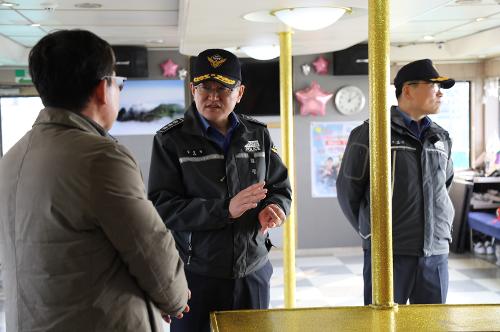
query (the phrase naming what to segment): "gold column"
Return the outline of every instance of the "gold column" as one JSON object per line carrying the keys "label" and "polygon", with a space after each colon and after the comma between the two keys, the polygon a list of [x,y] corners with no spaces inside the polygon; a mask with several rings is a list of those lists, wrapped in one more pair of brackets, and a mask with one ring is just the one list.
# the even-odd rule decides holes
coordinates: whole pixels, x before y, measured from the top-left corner
{"label": "gold column", "polygon": [[292,63],[291,40],[291,31],[279,32],[280,46],[280,109],[281,127],[282,157],[284,162],[288,169],[292,192],[292,202],[291,211],[284,226],[283,241],[284,245],[283,260],[284,288],[284,292],[285,308],[295,308],[295,288],[296,284],[295,271],[295,242],[296,237],[295,232],[295,215],[296,217],[294,194],[295,190],[294,165],[294,147],[293,116],[292,83]]}
{"label": "gold column", "polygon": [[390,308],[394,306],[393,297],[393,272],[392,249],[392,203],[390,169],[390,113],[387,106],[386,93],[389,81],[389,0],[369,0],[369,69],[370,103],[370,196],[371,218],[372,286],[372,303],[375,308]]}

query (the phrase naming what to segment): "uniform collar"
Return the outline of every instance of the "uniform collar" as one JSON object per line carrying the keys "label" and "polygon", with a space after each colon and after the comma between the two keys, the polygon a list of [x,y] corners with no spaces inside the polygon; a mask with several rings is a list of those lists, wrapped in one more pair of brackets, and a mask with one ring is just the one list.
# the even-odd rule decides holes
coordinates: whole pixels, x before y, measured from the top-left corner
{"label": "uniform collar", "polygon": [[[202,125],[205,134],[209,134],[209,130],[217,130],[211,125],[207,119],[203,117],[199,111],[195,108],[195,113],[199,119]],[[239,124],[239,121],[234,112],[231,112],[228,117],[229,123],[229,127],[228,132],[235,129]]]}
{"label": "uniform collar", "polygon": [[[414,122],[418,122],[414,120],[408,115],[408,114],[403,111],[397,106],[396,105],[396,110],[400,113],[407,128],[408,127],[409,128],[413,121]],[[421,121],[419,125],[422,128],[426,128],[431,126],[432,120],[427,116],[425,116],[425,117],[421,119]]]}
{"label": "uniform collar", "polygon": [[[204,136],[207,136],[206,132],[207,128],[203,124],[201,118],[202,118],[197,109],[194,102],[193,102],[186,111],[184,115],[184,123],[182,129],[186,133]],[[230,116],[233,117],[237,124],[236,128],[241,126],[238,125],[244,125],[239,118],[237,114],[233,111]]]}
{"label": "uniform collar", "polygon": [[[403,112],[399,111],[398,107],[396,106],[392,106],[391,109],[391,119],[392,129],[393,129],[401,133],[406,132],[410,131],[409,130],[403,118]],[[430,120],[430,124],[428,130],[429,131],[433,133],[447,133],[447,131],[442,128],[434,122],[429,119]]]}

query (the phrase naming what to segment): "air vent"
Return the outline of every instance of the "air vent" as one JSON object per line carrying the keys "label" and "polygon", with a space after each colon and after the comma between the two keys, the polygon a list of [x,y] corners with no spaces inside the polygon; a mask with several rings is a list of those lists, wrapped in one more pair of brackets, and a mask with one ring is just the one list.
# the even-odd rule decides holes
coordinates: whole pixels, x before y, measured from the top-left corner
{"label": "air vent", "polygon": [[74,5],[76,8],[89,9],[94,9],[101,8],[102,6],[102,4],[96,3],[78,3]]}
{"label": "air vent", "polygon": [[[481,4],[482,2],[482,0],[455,0],[455,3],[458,5],[464,5],[462,6],[470,5],[474,5]],[[498,0],[497,1],[498,3]]]}
{"label": "air vent", "polygon": [[58,6],[58,4],[56,3],[48,2],[44,2],[46,3],[41,3],[40,6],[45,10],[53,12]]}

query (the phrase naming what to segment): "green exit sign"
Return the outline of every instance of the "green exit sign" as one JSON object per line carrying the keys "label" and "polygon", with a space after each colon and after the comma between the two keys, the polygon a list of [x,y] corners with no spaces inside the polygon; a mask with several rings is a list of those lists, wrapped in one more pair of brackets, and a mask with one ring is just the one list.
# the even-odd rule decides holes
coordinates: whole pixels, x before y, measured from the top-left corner
{"label": "green exit sign", "polygon": [[30,76],[27,70],[23,69],[16,69],[15,72],[15,82],[19,84],[32,84],[32,81]]}

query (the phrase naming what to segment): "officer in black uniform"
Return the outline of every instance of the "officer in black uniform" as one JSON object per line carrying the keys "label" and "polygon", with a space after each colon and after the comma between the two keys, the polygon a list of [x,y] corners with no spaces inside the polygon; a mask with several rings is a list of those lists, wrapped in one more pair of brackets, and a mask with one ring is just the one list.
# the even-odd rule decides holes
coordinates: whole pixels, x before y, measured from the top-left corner
{"label": "officer in black uniform", "polygon": [[[433,65],[431,59],[422,59],[407,64],[399,70],[394,80],[398,105],[391,108],[391,132],[392,230],[394,279],[394,302],[401,304],[433,304],[446,302],[448,287],[448,256],[454,210],[448,193],[454,174],[451,156],[452,142],[447,132],[428,117],[439,112],[443,94],[442,89],[449,89],[456,83],[453,79],[441,76]],[[364,301],[367,306],[372,302],[370,197],[369,144],[369,120],[351,131],[336,184],[339,203],[348,220],[363,239],[364,259],[363,275],[364,279]]]}
{"label": "officer in black uniform", "polygon": [[175,120],[158,131],[154,139],[149,180],[149,195],[168,228],[172,230],[180,255],[184,262],[186,275],[193,298],[189,301],[190,311],[182,320],[173,320],[171,331],[209,331],[209,312],[216,310],[249,309],[266,309],[269,305],[269,284],[273,269],[268,259],[268,252],[271,246],[267,230],[281,225],[290,211],[291,191],[287,170],[276,151],[265,124],[243,115],[233,112],[235,106],[242,98],[245,88],[241,83],[241,70],[239,61],[235,55],[222,49],[211,49],[200,52],[195,63],[190,87],[195,103],[188,108],[183,119]]}

